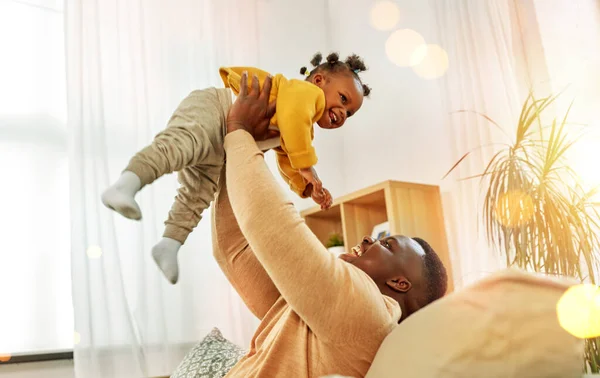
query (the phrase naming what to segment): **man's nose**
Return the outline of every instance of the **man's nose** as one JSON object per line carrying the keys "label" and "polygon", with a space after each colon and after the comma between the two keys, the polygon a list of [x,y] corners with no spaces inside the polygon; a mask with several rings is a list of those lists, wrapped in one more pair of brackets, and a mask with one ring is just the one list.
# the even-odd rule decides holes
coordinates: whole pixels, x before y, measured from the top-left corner
{"label": "man's nose", "polygon": [[362,242],[362,244],[370,245],[374,243],[375,241],[372,237],[368,236],[364,236]]}

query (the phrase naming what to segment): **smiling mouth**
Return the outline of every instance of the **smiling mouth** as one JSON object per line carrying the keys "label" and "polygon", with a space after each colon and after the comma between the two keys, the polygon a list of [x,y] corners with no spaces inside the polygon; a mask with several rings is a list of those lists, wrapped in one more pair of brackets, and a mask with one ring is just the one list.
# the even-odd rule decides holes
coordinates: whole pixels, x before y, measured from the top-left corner
{"label": "smiling mouth", "polygon": [[333,126],[334,125],[338,122],[338,117],[334,112],[330,110],[329,113],[330,122]]}
{"label": "smiling mouth", "polygon": [[342,253],[344,254],[339,255],[339,258],[349,263],[353,263],[358,259],[365,255],[365,254],[372,245],[364,251],[363,250],[361,244],[357,244],[357,245],[351,248],[350,252]]}
{"label": "smiling mouth", "polygon": [[351,249],[352,254],[357,257],[361,257],[364,253],[361,248],[360,244],[355,246]]}

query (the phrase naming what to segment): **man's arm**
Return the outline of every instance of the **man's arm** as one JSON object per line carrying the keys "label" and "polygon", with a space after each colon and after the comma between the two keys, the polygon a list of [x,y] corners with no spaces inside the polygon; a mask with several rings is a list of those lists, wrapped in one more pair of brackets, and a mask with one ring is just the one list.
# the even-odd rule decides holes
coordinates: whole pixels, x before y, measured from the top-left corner
{"label": "man's arm", "polygon": [[212,224],[213,254],[222,271],[252,313],[261,320],[281,295],[261,264],[257,259],[240,229],[232,211],[227,190],[226,179],[223,171],[220,180],[220,189],[213,204]]}
{"label": "man's arm", "polygon": [[379,331],[387,332],[390,323],[401,315],[398,310],[390,310],[390,301],[385,299],[375,284],[364,272],[336,258],[328,252],[306,225],[294,207],[289,203],[264,162],[263,156],[250,134],[243,130],[236,130],[225,137],[225,148],[228,160],[227,177],[230,198],[234,213],[242,230],[258,259],[283,297],[294,310],[309,326],[317,336],[333,341],[340,341],[361,338]]}

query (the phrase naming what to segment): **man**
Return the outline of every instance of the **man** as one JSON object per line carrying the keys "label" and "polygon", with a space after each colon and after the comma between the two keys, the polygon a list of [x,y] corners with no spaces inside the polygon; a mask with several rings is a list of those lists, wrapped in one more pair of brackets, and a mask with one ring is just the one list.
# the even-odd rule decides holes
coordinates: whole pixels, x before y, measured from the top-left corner
{"label": "man", "polygon": [[[360,242],[354,253],[337,259],[327,251],[305,224],[272,176],[254,139],[263,139],[275,104],[267,104],[271,83],[268,79],[261,90],[257,80],[253,78],[252,89],[242,91],[230,111],[225,142],[227,165],[221,177],[221,187],[213,207],[213,232],[214,254],[223,271],[249,308],[261,321],[251,343],[249,353],[229,372],[228,377],[319,377],[330,374],[364,377],[381,343],[400,321],[444,294],[447,283],[446,272],[436,253],[422,240],[398,235],[377,241],[367,236]],[[247,78],[244,74],[241,87],[247,89]]]}

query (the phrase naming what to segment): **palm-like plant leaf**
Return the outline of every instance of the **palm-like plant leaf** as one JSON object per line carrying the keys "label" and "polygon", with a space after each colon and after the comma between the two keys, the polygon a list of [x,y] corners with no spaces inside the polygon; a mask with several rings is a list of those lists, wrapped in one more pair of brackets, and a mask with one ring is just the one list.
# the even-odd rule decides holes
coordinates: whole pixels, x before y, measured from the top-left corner
{"label": "palm-like plant leaf", "polygon": [[[566,156],[581,136],[573,138],[569,132],[567,120],[572,104],[560,122],[554,119],[549,126],[543,126],[542,115],[555,101],[558,95],[537,99],[531,92],[522,106],[512,145],[504,145],[494,154],[482,173],[473,175],[467,178],[479,178],[484,191],[482,215],[488,242],[505,255],[507,264],[538,272],[575,277],[583,281],[598,282],[600,269],[600,259],[598,255],[600,248],[600,216],[597,205],[592,202],[597,190],[586,192],[581,185],[577,173],[566,164]],[[586,351],[586,367],[589,372],[600,372],[600,339],[588,340]],[[448,171],[447,176],[471,155],[469,151]],[[489,117],[480,113],[472,112],[490,121],[495,127],[501,127]]]}

